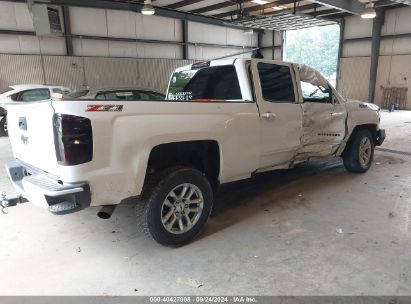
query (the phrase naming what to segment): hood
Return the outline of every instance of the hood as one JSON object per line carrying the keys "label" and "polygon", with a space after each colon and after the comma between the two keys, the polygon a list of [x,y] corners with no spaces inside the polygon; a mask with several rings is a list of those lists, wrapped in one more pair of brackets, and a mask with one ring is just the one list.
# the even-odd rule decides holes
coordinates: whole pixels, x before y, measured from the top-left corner
{"label": "hood", "polygon": [[376,111],[380,111],[380,107],[372,103],[365,102],[357,100],[351,99],[346,99],[346,106],[354,110],[355,109],[368,109]]}
{"label": "hood", "polygon": [[7,104],[11,102],[11,99],[10,101],[9,96],[6,96],[0,95],[0,107],[5,108]]}

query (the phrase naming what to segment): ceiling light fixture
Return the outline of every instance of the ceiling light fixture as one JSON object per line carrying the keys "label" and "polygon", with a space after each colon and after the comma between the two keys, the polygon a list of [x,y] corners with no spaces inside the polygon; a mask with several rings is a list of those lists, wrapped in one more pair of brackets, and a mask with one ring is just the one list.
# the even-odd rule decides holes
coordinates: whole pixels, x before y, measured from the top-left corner
{"label": "ceiling light fixture", "polygon": [[366,6],[365,10],[361,13],[361,18],[366,19],[372,19],[376,17],[376,11],[374,7],[374,5],[371,0],[370,1]]}
{"label": "ceiling light fixture", "polygon": [[251,35],[254,33],[253,29],[251,28],[245,28],[244,30],[244,34]]}
{"label": "ceiling light fixture", "polygon": [[282,10],[287,9],[287,7],[282,5],[278,6],[273,6],[273,9],[279,11],[277,10]]}
{"label": "ceiling light fixture", "polygon": [[152,4],[151,5],[151,0],[145,0],[144,3],[144,5],[141,12],[144,15],[153,15],[155,14],[155,10]]}
{"label": "ceiling light fixture", "polygon": [[270,3],[268,1],[264,0],[252,0],[251,2],[262,5],[265,4]]}

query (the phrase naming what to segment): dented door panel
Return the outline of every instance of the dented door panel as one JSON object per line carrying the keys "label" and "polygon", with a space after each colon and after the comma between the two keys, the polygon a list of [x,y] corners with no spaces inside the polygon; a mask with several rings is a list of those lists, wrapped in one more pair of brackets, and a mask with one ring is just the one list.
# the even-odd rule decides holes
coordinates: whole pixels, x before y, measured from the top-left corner
{"label": "dented door panel", "polygon": [[303,161],[310,158],[322,157],[326,157],[334,154],[344,138],[345,132],[345,126],[346,114],[345,107],[341,105],[311,103],[302,103],[303,113],[303,132],[301,140],[302,145],[297,154],[296,159]]}
{"label": "dented door panel", "polygon": [[[310,159],[327,157],[335,154],[343,141],[346,131],[346,125],[347,113],[346,108],[342,100],[339,100],[338,94],[335,94],[334,90],[318,72],[306,66],[296,65],[294,67],[299,90],[299,96],[303,112],[302,129],[301,146],[296,153],[294,163],[306,161]],[[303,94],[301,84],[302,79],[327,86],[331,89],[331,102],[304,102]]]}

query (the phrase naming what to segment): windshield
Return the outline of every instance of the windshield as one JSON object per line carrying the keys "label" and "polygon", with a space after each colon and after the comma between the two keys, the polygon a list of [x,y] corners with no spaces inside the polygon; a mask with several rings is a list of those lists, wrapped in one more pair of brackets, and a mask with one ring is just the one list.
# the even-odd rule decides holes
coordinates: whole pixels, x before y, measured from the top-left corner
{"label": "windshield", "polygon": [[162,94],[150,91],[134,90],[117,90],[115,91],[106,91],[98,92],[95,97],[95,99],[99,99],[122,100],[128,100],[132,101],[139,100],[164,100],[165,96]]}
{"label": "windshield", "polygon": [[167,100],[178,101],[188,101],[237,100],[242,100],[242,96],[235,67],[232,65],[227,65],[223,66],[207,67],[200,69],[194,69],[175,72],[172,76],[170,80],[167,96]]}
{"label": "windshield", "polygon": [[66,95],[72,98],[79,98],[84,96],[88,94],[90,90],[84,89],[86,90],[82,90],[74,91]]}

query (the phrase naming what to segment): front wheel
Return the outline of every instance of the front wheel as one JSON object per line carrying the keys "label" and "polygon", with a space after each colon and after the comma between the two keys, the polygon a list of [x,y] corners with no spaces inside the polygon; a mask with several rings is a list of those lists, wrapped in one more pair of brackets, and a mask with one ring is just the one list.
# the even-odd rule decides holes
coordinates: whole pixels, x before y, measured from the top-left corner
{"label": "front wheel", "polygon": [[367,171],[371,166],[373,160],[374,152],[374,144],[371,132],[368,130],[355,131],[347,144],[346,149],[343,154],[343,159],[344,165],[347,170],[351,172],[363,173]]}
{"label": "front wheel", "polygon": [[8,136],[7,120],[7,116],[5,116],[1,118],[0,123],[0,136]]}
{"label": "front wheel", "polygon": [[187,243],[191,240],[201,231],[209,217],[212,207],[213,196],[212,189],[208,180],[200,171],[190,168],[171,168],[157,175],[148,182],[150,185],[148,190],[143,193],[143,200],[136,205],[136,212],[138,221],[144,233],[162,245],[181,245]]}

